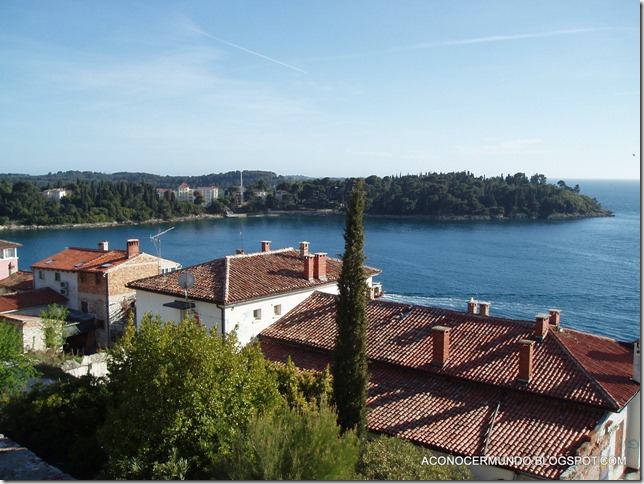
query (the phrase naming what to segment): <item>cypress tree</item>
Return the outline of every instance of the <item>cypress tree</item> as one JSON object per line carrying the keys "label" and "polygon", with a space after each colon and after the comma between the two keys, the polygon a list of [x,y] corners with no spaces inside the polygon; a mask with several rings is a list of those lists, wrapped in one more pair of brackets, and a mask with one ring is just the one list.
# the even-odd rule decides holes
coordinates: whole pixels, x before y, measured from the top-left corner
{"label": "cypress tree", "polygon": [[354,183],[346,217],[345,240],[345,249],[342,268],[338,284],[339,295],[336,308],[336,320],[337,330],[333,366],[333,390],[338,413],[338,421],[343,431],[355,429],[360,437],[365,437],[367,416],[366,407],[367,387],[368,381],[366,347],[366,278],[364,270],[364,236],[362,223],[364,206],[363,180],[359,179]]}

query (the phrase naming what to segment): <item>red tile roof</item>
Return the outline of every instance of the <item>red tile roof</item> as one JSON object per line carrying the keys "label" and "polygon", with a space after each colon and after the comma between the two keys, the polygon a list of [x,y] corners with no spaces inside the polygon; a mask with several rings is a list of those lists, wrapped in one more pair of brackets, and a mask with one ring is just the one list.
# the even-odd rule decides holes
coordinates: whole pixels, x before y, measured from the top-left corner
{"label": "red tile roof", "polygon": [[[179,275],[188,272],[194,276],[195,284],[188,291],[188,298],[220,304],[229,304],[296,291],[309,289],[337,282],[343,261],[327,257],[327,280],[314,279],[310,281],[303,274],[304,263],[299,252],[291,248],[276,250],[246,254],[232,255],[170,273],[151,277],[132,282],[128,286],[137,289],[179,297],[184,297],[184,290],[178,285]],[[379,274],[379,270],[364,266],[368,275]]]}
{"label": "red tile roof", "polygon": [[24,291],[33,289],[33,273],[25,271],[18,271],[3,279],[0,282],[0,287],[5,288],[12,291]]}
{"label": "red tile roof", "polygon": [[112,250],[104,251],[97,249],[75,248],[69,248],[34,264],[31,267],[35,269],[43,269],[65,271],[100,272],[104,272],[110,269],[114,266],[128,261],[126,250]]}
{"label": "red tile roof", "polygon": [[[640,385],[631,380],[633,345],[564,328],[555,332],[553,325],[543,341],[534,344],[534,375],[529,384],[518,382],[518,339],[534,337],[534,322],[482,316],[436,308],[413,306],[377,300],[367,304],[368,331],[367,347],[370,377],[368,404],[370,409],[368,425],[370,430],[400,436],[434,449],[458,455],[481,456],[572,456],[608,411],[620,410],[640,389]],[[290,356],[296,365],[305,369],[322,370],[331,361],[335,335],[335,296],[316,292],[276,323],[260,333],[259,337],[265,356],[271,360],[283,362]],[[443,369],[431,365],[433,351],[432,328],[439,325],[450,327],[450,357]],[[525,463],[506,467],[542,478],[558,478],[568,466]]]}
{"label": "red tile roof", "polygon": [[[621,408],[639,391],[640,385],[631,380],[633,345],[564,328],[557,332],[552,326],[544,340],[536,342],[534,352],[534,376],[528,384],[518,381],[519,339],[534,339],[534,322],[476,315],[445,309],[407,305],[376,300],[368,302],[368,358],[430,373],[472,381],[614,410]],[[271,338],[331,351],[334,345],[335,329],[335,296],[317,293],[279,321],[262,332],[260,337]],[[432,365],[432,328],[439,325],[450,327],[450,358],[442,369]],[[608,375],[606,362],[610,362]]]}
{"label": "red tile roof", "polygon": [[[368,426],[370,431],[402,437],[432,449],[456,455],[498,457],[521,456],[573,456],[591,431],[599,424],[605,413],[600,409],[573,405],[524,394],[515,391],[454,379],[447,382],[440,376],[428,376],[416,371],[384,363],[371,361],[369,365],[370,380],[368,392]],[[262,350],[269,360],[285,363],[288,356],[299,368],[320,371],[331,364],[331,354],[260,337]],[[557,479],[566,469],[568,465],[540,465],[536,461],[502,466],[542,478]]]}
{"label": "red tile roof", "polygon": [[36,290],[16,293],[0,296],[0,313],[28,308],[31,307],[44,306],[54,304],[64,304],[68,299],[50,288],[43,288]]}

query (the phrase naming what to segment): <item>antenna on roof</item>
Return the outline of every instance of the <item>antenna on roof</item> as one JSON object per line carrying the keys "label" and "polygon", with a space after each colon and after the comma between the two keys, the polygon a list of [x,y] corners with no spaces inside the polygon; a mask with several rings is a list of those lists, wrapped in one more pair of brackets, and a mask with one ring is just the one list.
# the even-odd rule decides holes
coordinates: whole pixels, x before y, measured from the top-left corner
{"label": "antenna on roof", "polygon": [[158,266],[160,269],[161,251],[161,236],[174,229],[175,228],[174,226],[162,232],[159,231],[156,235],[151,235],[150,238],[154,245],[157,253],[157,258]]}

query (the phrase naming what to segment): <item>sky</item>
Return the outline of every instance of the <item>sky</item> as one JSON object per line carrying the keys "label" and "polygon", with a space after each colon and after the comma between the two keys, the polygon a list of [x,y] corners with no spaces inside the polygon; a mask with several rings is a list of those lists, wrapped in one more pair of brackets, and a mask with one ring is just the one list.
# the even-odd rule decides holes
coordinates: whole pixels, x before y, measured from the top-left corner
{"label": "sky", "polygon": [[197,175],[240,170],[267,170],[282,175],[343,177],[469,171],[478,176],[543,173],[550,179],[640,179],[640,3],[636,0],[143,0],[0,0],[0,172],[39,174],[75,169],[105,172],[135,171],[166,175]]}

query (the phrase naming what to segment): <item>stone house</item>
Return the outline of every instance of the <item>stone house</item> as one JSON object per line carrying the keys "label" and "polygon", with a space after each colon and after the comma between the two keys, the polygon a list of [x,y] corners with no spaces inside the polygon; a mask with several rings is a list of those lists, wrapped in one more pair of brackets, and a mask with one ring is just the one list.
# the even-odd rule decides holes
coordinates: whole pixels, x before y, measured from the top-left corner
{"label": "stone house", "polygon": [[96,319],[96,345],[100,348],[106,348],[120,338],[134,302],[135,291],[127,287],[128,282],[158,274],[164,270],[176,270],[180,268],[180,264],[141,252],[138,239],[129,239],[125,250],[111,250],[107,241],[99,242],[99,249],[69,248],[32,265],[35,289],[49,287],[68,298],[68,308],[93,315]]}
{"label": "stone house", "polygon": [[50,288],[43,288],[38,290],[8,294],[0,296],[0,321],[5,321],[17,327],[22,337],[24,351],[39,350],[45,350],[44,335],[42,321],[40,317],[41,312],[46,311],[52,304],[63,305],[67,304],[67,298],[58,293]]}
{"label": "stone house", "polygon": [[[136,291],[137,326],[146,313],[159,314],[164,321],[180,321],[190,314],[206,326],[224,334],[236,328],[239,341],[243,344],[248,343],[261,331],[281,318],[315,291],[319,291],[336,294],[342,261],[334,258],[328,258],[326,253],[309,253],[309,242],[301,242],[299,250],[288,248],[271,250],[270,241],[262,241],[261,252],[232,255],[190,267],[174,273],[156,276],[130,282],[128,286]],[[365,265],[368,285],[374,287],[373,277],[381,272]],[[187,279],[193,283],[186,290],[182,287]]]}
{"label": "stone house", "polygon": [[[489,316],[489,303],[470,302],[467,312],[373,300],[367,304],[367,349],[370,379],[368,394],[368,428],[372,432],[401,437],[469,464],[477,479],[618,479],[629,469],[640,471],[640,342],[627,343],[562,327],[560,311],[537,315],[534,321],[514,320]],[[299,368],[321,371],[331,363],[334,344],[336,296],[317,292],[301,303],[282,319],[261,332],[258,338],[265,356],[272,361],[286,362],[289,357]]]}

